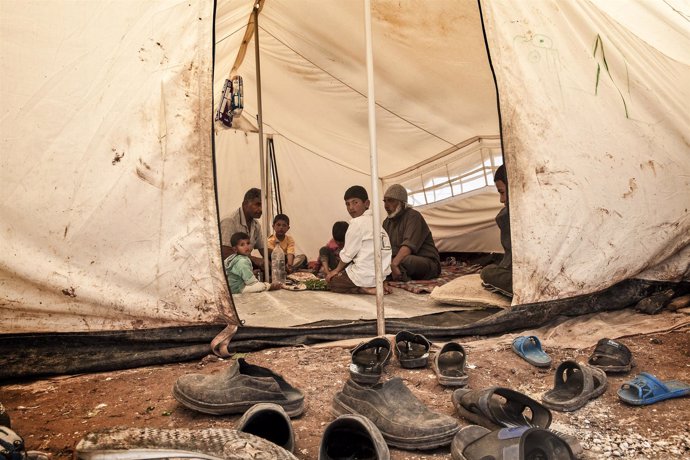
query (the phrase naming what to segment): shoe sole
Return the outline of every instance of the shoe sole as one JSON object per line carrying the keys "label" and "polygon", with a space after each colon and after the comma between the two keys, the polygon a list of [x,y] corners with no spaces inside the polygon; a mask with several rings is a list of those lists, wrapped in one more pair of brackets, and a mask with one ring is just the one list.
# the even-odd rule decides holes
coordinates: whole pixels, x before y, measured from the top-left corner
{"label": "shoe sole", "polygon": [[[435,437],[415,438],[408,437],[404,438],[397,437],[387,433],[377,426],[386,442],[389,446],[399,448],[405,450],[429,450],[449,445],[460,428],[459,426],[450,431],[433,436]],[[333,400],[331,413],[337,417],[341,415],[350,414],[362,415],[349,406],[342,402],[338,397],[337,393]]]}
{"label": "shoe sole", "polygon": [[256,459],[256,452],[263,452],[267,458],[278,460],[296,460],[292,454],[268,441],[253,435],[228,429],[202,429],[198,430],[178,429],[165,429],[129,428],[108,430],[88,434],[76,445],[74,458],[78,460],[131,460],[177,458],[212,460],[245,460]]}
{"label": "shoe sole", "polygon": [[439,384],[443,386],[450,387],[457,387],[459,388],[467,386],[468,382],[469,376],[459,377],[448,377],[442,376],[437,373],[437,379]]}
{"label": "shoe sole", "polygon": [[191,409],[204,413],[214,415],[242,414],[248,410],[253,406],[260,403],[271,403],[276,404],[282,407],[290,418],[296,417],[300,415],[304,412],[304,400],[302,399],[293,402],[269,401],[262,400],[256,401],[245,401],[237,403],[232,403],[212,405],[190,399],[178,390],[177,385],[173,389],[173,396],[178,402]]}

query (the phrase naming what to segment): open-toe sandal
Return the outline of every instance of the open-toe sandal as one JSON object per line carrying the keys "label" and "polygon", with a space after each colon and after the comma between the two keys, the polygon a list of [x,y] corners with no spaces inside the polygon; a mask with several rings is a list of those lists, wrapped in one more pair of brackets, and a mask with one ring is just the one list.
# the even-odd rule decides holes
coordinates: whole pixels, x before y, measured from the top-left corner
{"label": "open-toe sandal", "polygon": [[[456,389],[452,396],[452,402],[459,415],[471,422],[493,430],[521,426],[527,426],[548,429],[552,420],[552,414],[548,408],[523,393],[503,387],[491,387],[482,390]],[[577,457],[583,452],[582,446],[577,438],[571,435],[557,432],[550,430],[566,442]]]}
{"label": "open-toe sandal", "polygon": [[605,372],[595,367],[569,360],[561,363],[556,370],[553,389],[546,392],[542,397],[542,404],[551,410],[566,411],[572,411],[581,408],[590,400],[596,398],[605,392],[608,384]]}
{"label": "open-toe sandal", "polygon": [[593,352],[588,361],[589,365],[597,367],[608,373],[622,373],[629,372],[634,365],[632,354],[629,348],[620,342],[606,338],[599,340]]}
{"label": "open-toe sandal", "polygon": [[551,357],[546,354],[542,349],[541,343],[537,336],[520,336],[515,338],[512,344],[513,351],[529,363],[537,367],[550,367],[552,362]]}
{"label": "open-toe sandal", "polygon": [[467,356],[464,348],[461,344],[454,342],[447,342],[436,355],[434,359],[434,368],[439,384],[452,387],[463,387],[467,385],[468,377],[465,370],[466,366],[466,360]]}
{"label": "open-toe sandal", "polygon": [[504,428],[492,431],[480,426],[471,425],[461,429],[456,435],[451,445],[451,455],[454,460],[482,460],[486,459],[499,460],[575,460],[575,456],[567,443],[553,432],[535,427],[525,427]]}
{"label": "open-toe sandal", "polygon": [[415,334],[408,331],[401,331],[395,335],[395,353],[400,363],[403,368],[422,368],[427,366],[431,344],[429,340],[421,334]]}
{"label": "open-toe sandal", "polygon": [[461,389],[455,390],[452,396],[452,403],[462,417],[476,424],[492,429],[496,429],[504,427],[527,426],[535,426],[548,429],[552,419],[551,412],[540,403],[522,393],[504,387],[491,387],[486,389],[477,390]]}
{"label": "open-toe sandal", "polygon": [[642,372],[630,381],[624,383],[617,393],[620,399],[626,403],[633,405],[647,405],[668,399],[690,395],[690,384],[676,380],[672,380],[662,381],[655,376],[646,372]]}
{"label": "open-toe sandal", "polygon": [[383,369],[390,359],[391,355],[391,345],[388,339],[384,337],[377,337],[366,342],[361,343],[354,348],[352,352],[352,362],[349,369],[350,377],[354,382],[367,385],[376,384],[382,375]]}

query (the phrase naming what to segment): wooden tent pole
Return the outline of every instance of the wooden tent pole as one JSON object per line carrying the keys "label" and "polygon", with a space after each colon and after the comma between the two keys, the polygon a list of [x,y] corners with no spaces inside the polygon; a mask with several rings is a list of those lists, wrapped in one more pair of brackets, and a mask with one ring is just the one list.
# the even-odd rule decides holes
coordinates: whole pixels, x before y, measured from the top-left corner
{"label": "wooden tent pole", "polygon": [[264,243],[263,247],[264,269],[264,281],[270,281],[269,272],[269,265],[268,250],[266,242],[267,232],[270,227],[269,224],[268,207],[270,202],[268,198],[268,165],[266,160],[263,142],[264,138],[262,115],[262,103],[261,82],[258,21],[260,5],[257,1],[255,5],[253,13],[254,17],[254,30],[255,58],[257,89],[257,103],[258,107],[257,114],[257,119],[259,134],[260,172],[262,196],[261,194],[263,212],[262,217],[263,234],[262,236]]}
{"label": "wooden tent pole", "polygon": [[377,320],[377,332],[379,336],[385,335],[385,324],[383,280],[383,275],[381,255],[382,238],[380,236],[381,217],[380,208],[376,130],[375,103],[373,56],[371,25],[371,0],[364,0],[365,31],[366,39],[366,57],[368,90],[367,94],[370,154],[371,182],[373,214],[372,220],[375,260],[376,292]]}

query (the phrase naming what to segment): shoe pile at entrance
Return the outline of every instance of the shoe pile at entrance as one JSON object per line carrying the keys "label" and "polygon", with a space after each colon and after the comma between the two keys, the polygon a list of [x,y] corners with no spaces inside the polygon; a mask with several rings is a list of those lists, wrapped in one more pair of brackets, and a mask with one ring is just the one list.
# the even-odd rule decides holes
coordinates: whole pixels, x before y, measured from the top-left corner
{"label": "shoe pile at entrance", "polygon": [[[552,411],[575,411],[602,394],[608,389],[606,372],[629,372],[634,365],[630,351],[618,342],[602,338],[587,364],[566,360],[556,366],[553,388],[542,394],[541,403],[514,389],[501,387],[468,388],[469,382],[466,347],[456,342],[445,343],[436,354],[431,354],[431,343],[421,334],[402,330],[392,342],[386,337],[377,337],[359,344],[352,350],[347,382],[332,397],[333,420],[325,426],[318,451],[319,460],[352,459],[390,459],[389,447],[406,450],[449,450],[453,459],[473,460],[486,459],[573,460],[582,454],[581,445],[575,437],[551,430]],[[94,460],[112,460],[116,458],[295,459],[295,439],[291,419],[304,413],[304,394],[280,375],[267,368],[251,364],[240,358],[221,371],[211,374],[189,374],[180,376],[174,384],[172,394],[179,403],[195,411],[213,415],[242,414],[234,429],[176,429],[124,428],[91,433],[84,437],[75,450],[75,458]],[[439,384],[454,389],[450,402],[459,418],[431,411],[401,377],[387,378],[386,365],[408,369],[432,368]],[[678,381],[663,381],[650,374],[642,373],[618,390],[621,401],[641,405],[690,394],[690,386]],[[535,367],[551,367],[551,360],[536,336],[516,338],[512,351]]]}

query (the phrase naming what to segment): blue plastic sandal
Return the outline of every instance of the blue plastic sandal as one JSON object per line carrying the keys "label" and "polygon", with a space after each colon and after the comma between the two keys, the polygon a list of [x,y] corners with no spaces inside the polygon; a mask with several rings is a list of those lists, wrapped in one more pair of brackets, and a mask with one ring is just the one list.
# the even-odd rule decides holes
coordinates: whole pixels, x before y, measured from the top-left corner
{"label": "blue plastic sandal", "polygon": [[649,405],[667,399],[690,395],[690,385],[681,381],[676,380],[662,381],[655,376],[646,372],[642,372],[633,379],[623,384],[617,393],[620,399],[625,402],[632,405]]}
{"label": "blue plastic sandal", "polygon": [[515,353],[531,364],[538,367],[550,367],[552,361],[550,356],[547,355],[542,349],[539,339],[535,336],[521,336],[513,340],[512,348]]}

